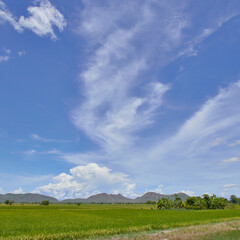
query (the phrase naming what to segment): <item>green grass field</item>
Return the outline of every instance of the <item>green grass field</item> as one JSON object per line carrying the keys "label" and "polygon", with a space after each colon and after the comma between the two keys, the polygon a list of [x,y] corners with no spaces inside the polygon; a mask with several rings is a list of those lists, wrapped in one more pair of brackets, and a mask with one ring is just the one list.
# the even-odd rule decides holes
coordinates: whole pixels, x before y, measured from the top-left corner
{"label": "green grass field", "polygon": [[10,206],[0,205],[0,237],[8,239],[19,237],[19,239],[40,239],[73,239],[90,236],[108,235],[157,229],[163,229],[208,223],[213,222],[219,222],[234,219],[240,219],[240,209],[210,210],[204,210],[198,211],[194,210],[170,211],[151,210],[152,205],[108,205],[52,205],[48,206],[30,205],[16,205]]}

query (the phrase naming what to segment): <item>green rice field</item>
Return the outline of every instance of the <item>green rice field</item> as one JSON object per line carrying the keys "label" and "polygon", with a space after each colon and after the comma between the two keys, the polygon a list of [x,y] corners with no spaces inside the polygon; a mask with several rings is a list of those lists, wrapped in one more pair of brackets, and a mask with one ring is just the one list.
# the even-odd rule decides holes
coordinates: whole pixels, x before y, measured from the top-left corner
{"label": "green rice field", "polygon": [[217,222],[226,221],[236,219],[240,219],[240,209],[208,210],[186,210],[178,211],[164,210],[166,211],[156,210],[154,205],[148,205],[142,204],[136,205],[100,204],[96,205],[90,204],[83,204],[79,206],[75,205],[66,205],[51,205],[47,206],[33,205],[11,205],[13,206],[0,205],[0,239],[78,239],[86,237],[109,235],[159,229],[164,229]]}

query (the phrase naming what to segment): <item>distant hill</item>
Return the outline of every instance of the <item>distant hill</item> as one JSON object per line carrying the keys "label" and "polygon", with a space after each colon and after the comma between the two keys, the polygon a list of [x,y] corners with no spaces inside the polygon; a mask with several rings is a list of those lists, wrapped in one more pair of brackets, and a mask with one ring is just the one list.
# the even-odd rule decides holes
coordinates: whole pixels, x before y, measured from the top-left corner
{"label": "distant hill", "polygon": [[153,201],[157,202],[160,199],[164,197],[174,200],[176,195],[182,199],[184,202],[188,196],[184,193],[180,193],[169,195],[165,195],[153,192],[148,192],[143,195],[134,199],[127,198],[120,194],[108,194],[104,193],[93,195],[85,199],[84,198],[68,199],[67,199],[60,201],[55,198],[52,197],[39,194],[28,193],[24,194],[14,194],[10,193],[6,194],[0,194],[0,203],[2,203],[6,201],[7,200],[13,201],[16,203],[35,203],[35,202],[39,203],[45,200],[47,200],[52,203],[79,203],[77,202],[86,203],[145,203],[148,201]]}
{"label": "distant hill", "polygon": [[187,198],[189,196],[184,193],[180,193],[168,195],[161,194],[153,192],[148,192],[146,193],[140,197],[137,197],[134,201],[134,203],[146,203],[148,201],[153,201],[157,202],[158,200],[163,198],[164,197],[169,199],[174,200],[176,196],[180,197],[184,202]]}
{"label": "distant hill", "polygon": [[111,194],[101,193],[103,194],[99,194],[91,196],[88,199],[87,197],[87,202],[91,203],[92,202],[99,203],[103,202],[104,203],[128,203],[134,201],[131,199],[127,198],[120,194]]}
{"label": "distant hill", "polygon": [[165,196],[163,195],[158,193],[152,192],[148,192],[146,193],[140,197],[138,197],[133,201],[136,203],[146,203],[148,201],[154,201],[156,202],[163,197]]}
{"label": "distant hill", "polygon": [[128,203],[133,202],[133,199],[131,199],[127,198],[120,194],[110,194],[103,193],[99,194],[93,195],[85,199],[78,198],[76,199],[67,199],[60,202],[65,203],[76,203],[80,202],[85,203]]}
{"label": "distant hill", "polygon": [[30,203],[37,202],[39,203],[45,200],[47,200],[52,203],[55,203],[60,202],[57,199],[52,197],[39,194],[28,193],[24,194],[15,194],[9,193],[7,194],[0,194],[0,202],[5,202],[7,200],[13,201],[17,203]]}
{"label": "distant hill", "polygon": [[153,201],[157,202],[160,199],[164,197],[174,200],[176,196],[176,195],[182,199],[184,201],[186,200],[188,196],[184,193],[180,193],[169,195],[165,195],[153,192],[148,192],[141,196],[134,199],[127,198],[120,194],[108,194],[104,193],[93,195],[85,199],[79,199],[81,198],[75,199],[67,199],[60,202],[65,203],[76,203],[80,202],[85,203],[145,203],[148,201]]}

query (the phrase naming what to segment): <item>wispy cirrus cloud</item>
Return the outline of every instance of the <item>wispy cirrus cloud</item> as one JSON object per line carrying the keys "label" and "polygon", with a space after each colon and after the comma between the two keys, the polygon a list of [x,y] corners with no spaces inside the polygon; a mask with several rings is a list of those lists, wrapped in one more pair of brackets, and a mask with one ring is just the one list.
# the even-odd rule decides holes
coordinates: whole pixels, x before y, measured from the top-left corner
{"label": "wispy cirrus cloud", "polygon": [[[130,173],[133,180],[128,187],[129,191],[136,188],[136,182],[145,188],[155,182],[165,185],[178,185],[176,189],[194,189],[190,185],[186,187],[186,182],[189,177],[194,177],[196,185],[207,178],[218,179],[222,172],[220,164],[223,158],[227,159],[233,156],[226,144],[237,138],[240,116],[236,102],[239,102],[239,82],[234,83],[227,87],[220,90],[216,96],[212,96],[199,104],[199,109],[183,120],[178,130],[166,136],[161,135],[161,115],[165,105],[166,96],[174,87],[170,81],[165,81],[158,70],[181,57],[197,57],[202,43],[220,29],[238,13],[232,10],[210,19],[200,26],[195,27],[193,17],[187,8],[190,1],[149,1],[143,3],[139,1],[130,1],[128,5],[118,1],[107,1],[103,3],[98,1],[83,1],[84,9],[81,13],[80,24],[76,30],[85,45],[86,52],[85,63],[80,74],[79,83],[81,102],[71,113],[71,118],[76,127],[98,144],[99,150],[82,153],[65,153],[55,150],[48,153],[55,154],[67,161],[76,165],[80,164],[86,167],[88,163],[96,162],[112,169],[119,167],[120,171]],[[67,190],[63,186],[62,180],[57,178],[40,190],[52,192],[57,188],[56,196],[64,197]],[[72,174],[62,175],[67,181],[66,185],[73,189],[85,189],[81,182],[75,183],[72,179]],[[174,180],[172,176],[177,176],[178,182]],[[144,131],[148,132],[148,136],[143,135]],[[225,174],[226,179],[232,174]],[[161,190],[161,184],[156,189]]]}
{"label": "wispy cirrus cloud", "polygon": [[230,188],[234,188],[239,186],[236,184],[226,184],[222,187],[229,189]]}
{"label": "wispy cirrus cloud", "polygon": [[240,145],[240,140],[237,140],[229,144],[230,147],[234,147]]}
{"label": "wispy cirrus cloud", "polygon": [[[127,169],[134,175],[142,175],[146,172],[150,172],[157,177],[160,171],[163,175],[168,172],[169,164],[174,162],[175,166],[170,171],[177,172],[177,167],[191,162],[188,167],[189,175],[196,164],[209,153],[212,157],[207,164],[214,162],[221,162],[222,150],[214,152],[224,142],[236,137],[234,132],[228,130],[232,128],[238,129],[239,116],[236,105],[231,103],[238,101],[239,83],[235,83],[228,88],[221,90],[217,96],[210,98],[190,118],[186,119],[176,133],[164,139],[161,135],[154,131],[151,136],[152,140],[146,139],[141,133],[145,130],[149,130],[153,124],[161,126],[161,108],[164,104],[166,94],[172,90],[172,85],[165,82],[159,76],[152,74],[158,68],[162,68],[173,61],[180,57],[197,56],[202,42],[212,35],[239,13],[232,9],[208,21],[202,26],[193,30],[194,20],[187,10],[189,1],[183,1],[178,5],[174,0],[168,3],[152,1],[145,1],[143,5],[136,1],[132,2],[127,6],[116,1],[112,1],[105,4],[85,1],[85,8],[81,15],[81,23],[78,28],[78,32],[82,38],[88,42],[88,48],[90,49],[84,69],[80,74],[79,83],[82,96],[80,105],[72,111],[71,116],[74,124],[99,145],[99,151],[62,155],[68,161],[75,164],[87,161],[102,162]],[[225,156],[230,153],[226,151]],[[190,29],[193,33],[189,34]],[[137,165],[145,167],[136,167]]]}
{"label": "wispy cirrus cloud", "polygon": [[0,21],[7,22],[13,26],[15,30],[21,33],[25,29],[29,29],[37,35],[42,37],[45,36],[50,36],[51,39],[56,40],[57,37],[54,31],[54,25],[61,31],[66,27],[66,21],[61,13],[47,0],[41,0],[39,6],[32,6],[28,7],[29,17],[20,16],[19,20],[13,15],[7,7],[4,2],[0,1]]}
{"label": "wispy cirrus cloud", "polygon": [[70,142],[70,140],[55,139],[50,138],[46,138],[42,137],[37,134],[32,134],[30,135],[31,139],[32,139],[36,141],[47,142],[45,143],[52,142],[64,142],[62,143],[66,142]]}
{"label": "wispy cirrus cloud", "polygon": [[[72,111],[72,119],[75,125],[101,146],[108,153],[133,146],[138,139],[139,132],[149,127],[156,122],[156,115],[159,115],[161,107],[164,102],[164,96],[171,88],[171,84],[163,84],[160,78],[157,82],[151,72],[158,67],[162,67],[181,56],[198,55],[194,48],[238,14],[238,12],[230,11],[216,19],[190,37],[187,33],[192,24],[191,15],[186,11],[189,1],[184,1],[177,5],[174,0],[167,4],[162,2],[150,1],[141,4],[137,1],[129,3],[128,7],[116,1],[102,5],[96,2],[92,3],[85,1],[85,8],[81,16],[81,23],[78,29],[79,34],[90,43],[89,47],[94,50],[88,58],[85,70],[81,72],[79,81],[82,90],[83,100],[79,106]],[[126,24],[122,24],[122,19],[127,16]],[[153,58],[158,64],[153,63]],[[143,47],[137,49],[139,45]]]}
{"label": "wispy cirrus cloud", "polygon": [[[159,50],[163,51],[169,57],[160,56],[160,65],[170,61],[171,55],[171,51],[179,45],[182,37],[182,32],[188,25],[188,20],[178,13],[184,7],[180,3],[176,9],[167,7],[163,4],[152,1],[146,1],[143,5],[136,1],[129,3],[128,7],[116,1],[111,2],[105,6],[94,2],[94,4],[85,1],[86,7],[82,16],[82,23],[80,28],[80,32],[85,38],[89,39],[92,47],[97,46],[94,52],[89,58],[86,70],[81,73],[80,82],[83,90],[84,100],[82,104],[72,112],[72,118],[75,125],[103,147],[107,152],[118,151],[119,149],[133,145],[136,139],[136,133],[150,125],[154,122],[153,119],[157,109],[162,105],[164,95],[170,88],[170,86],[157,81],[150,75],[147,80],[142,76],[148,72],[150,66],[147,62],[153,54],[153,45]],[[128,16],[127,21],[131,24],[120,25],[121,21],[124,16]],[[155,7],[162,12],[162,17],[156,17]],[[144,45],[141,49],[135,47],[135,44]],[[141,94],[134,93],[133,89],[139,89]],[[156,39],[146,37],[151,36],[154,32]],[[111,14],[118,8],[118,14]],[[164,21],[165,17],[169,21]],[[104,12],[103,19],[101,17]],[[144,35],[144,39],[140,38]]]}
{"label": "wispy cirrus cloud", "polygon": [[240,162],[240,158],[238,157],[234,157],[226,159],[225,159],[221,162],[225,163],[229,163]]}

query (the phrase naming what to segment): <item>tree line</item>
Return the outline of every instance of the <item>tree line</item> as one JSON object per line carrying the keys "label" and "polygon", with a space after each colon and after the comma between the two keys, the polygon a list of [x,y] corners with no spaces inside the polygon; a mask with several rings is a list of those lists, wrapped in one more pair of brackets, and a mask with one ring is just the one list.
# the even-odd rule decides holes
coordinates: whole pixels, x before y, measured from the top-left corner
{"label": "tree line", "polygon": [[228,202],[233,203],[233,204],[240,203],[240,199],[233,195],[230,197],[230,201],[229,201],[225,198],[221,197],[217,197],[216,195],[209,196],[208,194],[205,194],[201,197],[188,197],[184,202],[180,197],[176,196],[175,200],[173,200],[166,198],[159,199],[157,203],[157,208],[161,210],[170,209],[193,209],[197,210],[208,209],[224,209],[226,206]]}

